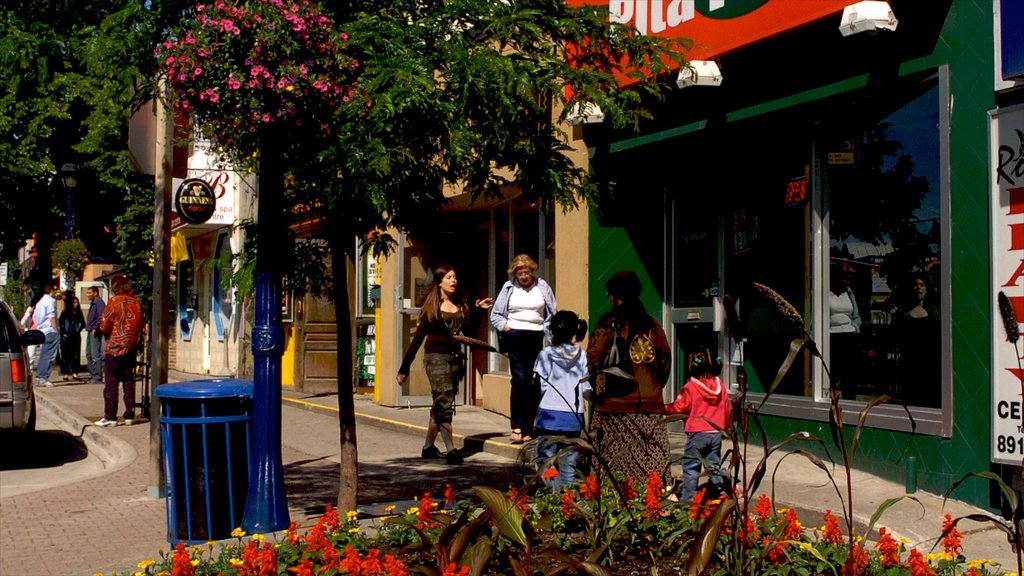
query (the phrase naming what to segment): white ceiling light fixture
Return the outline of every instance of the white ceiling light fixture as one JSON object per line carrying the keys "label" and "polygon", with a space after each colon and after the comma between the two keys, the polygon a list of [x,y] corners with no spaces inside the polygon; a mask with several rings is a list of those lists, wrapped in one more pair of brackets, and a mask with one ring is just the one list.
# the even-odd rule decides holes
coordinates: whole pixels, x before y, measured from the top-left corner
{"label": "white ceiling light fixture", "polygon": [[570,125],[601,123],[605,121],[605,116],[598,105],[591,102],[576,102],[570,109],[566,117],[566,122]]}
{"label": "white ceiling light fixture", "polygon": [[864,32],[895,31],[899,23],[887,1],[865,0],[844,7],[839,29],[844,37]]}
{"label": "white ceiling light fixture", "polygon": [[681,89],[690,86],[719,86],[722,82],[723,78],[717,62],[712,61],[698,60],[694,60],[687,63],[690,66],[681,68],[677,80],[677,86]]}

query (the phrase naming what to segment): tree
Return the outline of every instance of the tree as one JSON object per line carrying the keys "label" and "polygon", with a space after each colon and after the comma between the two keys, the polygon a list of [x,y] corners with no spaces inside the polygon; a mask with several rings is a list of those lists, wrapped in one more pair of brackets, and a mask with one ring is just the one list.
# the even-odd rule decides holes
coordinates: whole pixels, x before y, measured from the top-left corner
{"label": "tree", "polygon": [[141,263],[128,269],[141,295],[151,275],[148,262],[152,244],[133,230],[115,229],[123,214],[151,204],[153,182],[135,174],[127,151],[129,117],[151,97],[156,65],[151,52],[169,23],[180,18],[182,1],[98,0],[37,1],[15,0],[0,7],[0,108],[0,188],[0,258],[11,258],[35,232],[39,260],[35,276],[50,275],[49,250],[55,240],[64,236],[65,194],[56,171],[66,162],[78,165],[79,185],[74,199],[75,235],[85,243],[94,257],[115,257],[114,237],[120,234],[119,247],[132,250],[121,254],[121,261]]}
{"label": "tree", "polygon": [[[598,187],[567,158],[568,139],[551,111],[590,102],[599,105],[613,128],[635,126],[646,114],[644,99],[658,97],[667,87],[666,74],[683,63],[678,43],[644,35],[609,21],[607,9],[568,7],[563,0],[398,0],[387,3],[359,0],[323,7],[304,0],[252,0],[246,3],[223,2],[197,8],[199,15],[165,43],[160,56],[176,96],[176,107],[192,111],[200,130],[240,164],[250,163],[264,130],[276,126],[273,154],[289,177],[288,202],[324,219],[320,235],[330,247],[340,350],[351,348],[346,266],[356,237],[367,238],[374,249],[387,253],[392,239],[375,231],[394,227],[414,230],[445,205],[444,187],[461,186],[475,197],[501,195],[502,186],[512,184],[523,194],[571,209],[596,199]],[[355,509],[358,463],[352,388],[343,375],[352,373],[350,354],[338,354],[340,439],[342,451],[339,509]],[[616,74],[633,76],[642,81],[630,89],[621,89]],[[328,73],[333,84],[322,85]],[[309,60],[315,51],[322,60]]]}

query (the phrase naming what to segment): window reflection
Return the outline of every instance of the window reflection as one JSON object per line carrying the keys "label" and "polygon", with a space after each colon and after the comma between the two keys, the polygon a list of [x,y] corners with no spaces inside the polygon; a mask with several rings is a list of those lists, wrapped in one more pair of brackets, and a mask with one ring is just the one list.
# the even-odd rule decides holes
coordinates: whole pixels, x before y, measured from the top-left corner
{"label": "window reflection", "polygon": [[[834,138],[827,161],[827,194],[830,242],[829,359],[833,383],[846,399],[868,400],[886,393],[914,406],[941,407],[940,265],[942,260],[940,245],[939,104],[937,82],[930,82],[859,113],[868,122],[851,136]],[[851,302],[859,317],[840,330],[835,322],[851,311]],[[871,123],[871,114],[880,119]]]}

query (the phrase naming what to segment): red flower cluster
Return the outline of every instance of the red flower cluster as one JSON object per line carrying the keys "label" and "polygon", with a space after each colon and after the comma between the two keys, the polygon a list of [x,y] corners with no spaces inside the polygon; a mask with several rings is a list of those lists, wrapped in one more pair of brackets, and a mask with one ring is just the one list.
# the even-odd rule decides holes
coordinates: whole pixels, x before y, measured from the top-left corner
{"label": "red flower cluster", "polygon": [[573,514],[574,508],[574,492],[571,490],[567,490],[562,496],[562,509],[563,513],[566,518],[570,518]]}
{"label": "red flower cluster", "polygon": [[916,549],[911,549],[909,558],[906,564],[910,571],[911,576],[935,576],[936,572],[928,563],[926,559],[922,553]]}
{"label": "red flower cluster", "polygon": [[658,472],[650,471],[646,487],[645,502],[645,515],[649,518],[657,517],[660,513],[661,501],[661,494],[664,486]]}
{"label": "red flower cluster", "polygon": [[626,502],[626,506],[629,506],[630,501],[636,497],[637,493],[633,486],[633,477],[627,477],[625,481],[620,484],[620,489],[623,497]]}
{"label": "red flower cluster", "polygon": [[950,514],[946,513],[944,518],[942,528],[943,533],[942,542],[945,552],[956,558],[962,554],[962,535],[956,527]]}
{"label": "red flower cluster", "polygon": [[454,562],[451,562],[445,569],[442,574],[442,576],[468,576],[469,572],[469,567],[465,565],[460,566]]}
{"label": "red flower cluster", "polygon": [[858,576],[864,568],[868,566],[870,560],[863,544],[854,544],[851,551],[846,560],[842,572],[842,576]]}
{"label": "red flower cluster", "polygon": [[774,510],[770,499],[763,493],[759,496],[753,512],[758,521],[762,522],[768,519],[768,517],[772,515]]}
{"label": "red flower cluster", "polygon": [[190,556],[186,548],[184,543],[179,542],[176,546],[173,554],[171,576],[195,576],[195,567],[192,565]]}
{"label": "red flower cluster", "polygon": [[580,496],[585,500],[598,499],[600,496],[600,488],[596,477],[591,473],[579,487]]}
{"label": "red flower cluster", "polygon": [[831,544],[844,544],[844,538],[839,525],[838,518],[832,514],[831,509],[827,509],[823,519],[825,523],[823,528],[822,537],[825,542]]}
{"label": "red flower cluster", "polygon": [[449,483],[445,483],[445,495],[444,493],[445,500],[445,506],[452,506],[455,502],[455,496],[453,486]]}
{"label": "red flower cluster", "polygon": [[419,523],[418,528],[428,528],[434,525],[434,522],[431,515],[436,506],[430,496],[429,492],[426,492],[420,500],[417,515]]}
{"label": "red flower cluster", "polygon": [[523,512],[525,513],[529,511],[529,499],[527,494],[525,493],[520,494],[518,489],[513,487],[510,490],[508,494],[509,499]]}
{"label": "red flower cluster", "polygon": [[894,539],[892,535],[888,533],[884,527],[879,527],[879,538],[874,547],[880,552],[882,565],[887,568],[899,565],[900,561],[899,555],[900,551],[899,543]]}
{"label": "red flower cluster", "polygon": [[552,480],[558,476],[558,470],[554,467],[550,467],[543,472],[542,477],[545,480]]}
{"label": "red flower cluster", "polygon": [[382,559],[379,550],[371,548],[366,553],[365,557],[360,557],[360,553],[350,545],[346,547],[344,559],[339,563],[339,567],[343,573],[353,576],[407,576],[407,572],[403,563],[390,554],[386,554]]}

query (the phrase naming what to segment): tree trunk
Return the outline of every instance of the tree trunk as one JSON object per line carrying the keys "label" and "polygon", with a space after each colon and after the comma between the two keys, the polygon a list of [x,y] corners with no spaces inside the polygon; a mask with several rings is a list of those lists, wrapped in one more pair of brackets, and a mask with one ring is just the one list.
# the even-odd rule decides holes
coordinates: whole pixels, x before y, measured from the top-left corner
{"label": "tree trunk", "polygon": [[340,444],[340,478],[337,505],[338,510],[344,512],[356,510],[358,489],[358,456],[354,407],[353,366],[353,327],[350,309],[348,264],[353,259],[354,235],[346,233],[346,226],[337,226],[338,231],[329,234],[337,333],[337,371]]}

